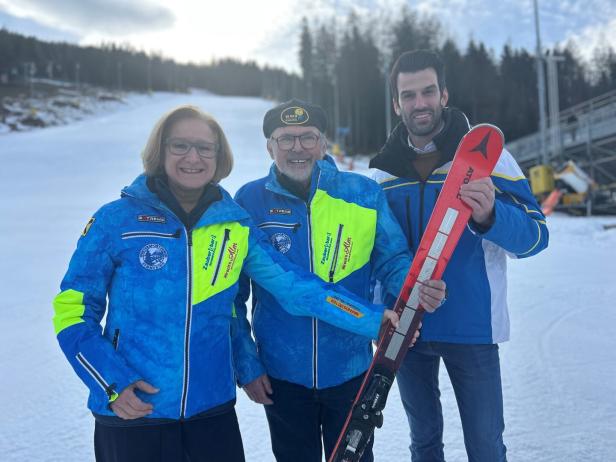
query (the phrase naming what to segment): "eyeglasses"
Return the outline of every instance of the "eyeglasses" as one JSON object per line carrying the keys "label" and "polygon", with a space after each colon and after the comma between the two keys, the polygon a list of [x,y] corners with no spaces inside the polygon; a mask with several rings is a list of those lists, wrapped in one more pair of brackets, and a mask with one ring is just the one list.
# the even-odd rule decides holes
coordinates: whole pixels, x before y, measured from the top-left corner
{"label": "eyeglasses", "polygon": [[188,140],[180,138],[171,138],[166,141],[165,144],[169,149],[170,153],[177,156],[183,156],[188,154],[193,146],[197,153],[201,158],[212,159],[217,156],[219,148],[217,143],[214,143],[203,141],[192,142]]}
{"label": "eyeglasses", "polygon": [[299,142],[302,148],[307,149],[312,149],[316,147],[318,142],[321,136],[313,133],[307,133],[300,135],[290,135],[288,134],[282,135],[277,138],[271,138],[277,142],[279,148],[283,150],[291,150],[295,145],[295,139],[299,139]]}

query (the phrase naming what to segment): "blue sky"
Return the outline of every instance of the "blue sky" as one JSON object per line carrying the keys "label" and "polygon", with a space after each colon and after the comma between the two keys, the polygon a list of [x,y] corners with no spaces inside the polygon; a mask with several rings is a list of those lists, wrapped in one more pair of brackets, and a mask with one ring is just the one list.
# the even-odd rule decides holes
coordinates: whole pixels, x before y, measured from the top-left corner
{"label": "blue sky", "polygon": [[[443,33],[456,40],[460,48],[464,49],[470,38],[483,42],[498,55],[506,42],[517,48],[535,49],[535,32],[532,0],[416,0],[412,1],[388,0],[314,0],[310,2],[295,0],[238,1],[234,0],[220,1],[175,0],[172,8],[166,0],[55,0],[0,0],[0,27],[49,40],[61,40],[87,45],[111,42],[129,44],[141,50],[158,52],[183,62],[207,62],[213,58],[232,57],[244,60],[251,59],[297,71],[298,30],[301,17],[306,14],[313,21],[328,20],[335,15],[341,25],[352,7],[370,26],[378,15],[394,16],[406,4],[420,15],[429,15],[441,21]],[[592,51],[598,44],[607,44],[616,49],[616,0],[539,0],[542,41],[545,47],[574,41],[580,54],[587,59],[592,58]]]}

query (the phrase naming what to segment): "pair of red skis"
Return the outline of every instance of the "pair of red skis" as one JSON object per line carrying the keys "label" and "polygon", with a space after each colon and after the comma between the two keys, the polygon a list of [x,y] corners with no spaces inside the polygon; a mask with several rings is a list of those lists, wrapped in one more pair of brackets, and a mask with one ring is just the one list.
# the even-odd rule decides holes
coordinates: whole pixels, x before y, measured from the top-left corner
{"label": "pair of red skis", "polygon": [[504,144],[503,134],[497,127],[487,124],[476,126],[464,136],[459,145],[445,181],[394,308],[401,320],[397,329],[391,323],[381,338],[372,361],[352,406],[329,462],[355,462],[359,461],[376,428],[381,428],[383,421],[382,414],[390,387],[423,317],[424,310],[419,303],[419,288],[423,281],[441,277],[463,231],[471,215],[471,208],[463,203],[459,195],[460,186],[473,180],[490,176],[498,160]]}

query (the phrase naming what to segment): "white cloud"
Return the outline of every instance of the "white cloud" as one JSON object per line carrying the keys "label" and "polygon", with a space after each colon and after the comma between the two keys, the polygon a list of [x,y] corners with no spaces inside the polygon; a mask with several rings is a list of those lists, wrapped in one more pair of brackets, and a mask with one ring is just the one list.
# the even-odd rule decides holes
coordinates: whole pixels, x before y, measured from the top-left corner
{"label": "white cloud", "polygon": [[602,48],[610,45],[612,49],[616,51],[616,17],[612,19],[600,25],[587,26],[579,32],[571,35],[570,38],[576,45],[581,55],[585,60],[590,61],[593,57],[593,52],[598,48]]}
{"label": "white cloud", "polygon": [[[302,16],[307,16],[312,23],[329,23],[334,16],[339,27],[345,26],[349,11],[355,11],[370,27],[381,15],[395,18],[404,5],[423,16],[429,15],[441,22],[443,35],[454,39],[462,52],[471,37],[500,53],[505,42],[516,48],[525,48],[532,52],[535,47],[535,30],[532,0],[400,0],[315,0],[308,5],[306,1],[292,0],[243,1],[227,0],[207,2],[200,0],[174,0],[171,7],[169,0],[55,0],[0,0],[0,9],[16,16],[29,18],[41,24],[78,35],[80,43],[97,45],[102,42],[129,43],[139,49],[158,52],[183,62],[206,62],[214,58],[230,57],[281,66],[291,70],[298,70],[299,29]],[[616,48],[616,0],[539,0],[542,40],[545,48],[574,38],[584,56],[590,56],[595,46],[602,40]]]}
{"label": "white cloud", "polygon": [[92,32],[109,35],[122,34],[129,29],[134,32],[173,27],[174,15],[170,9],[161,5],[156,5],[147,0],[143,0],[127,2],[119,0],[66,0],[51,2],[44,0],[20,0],[19,3],[6,0],[0,0],[0,9],[18,17],[32,19],[43,25],[80,34]]}

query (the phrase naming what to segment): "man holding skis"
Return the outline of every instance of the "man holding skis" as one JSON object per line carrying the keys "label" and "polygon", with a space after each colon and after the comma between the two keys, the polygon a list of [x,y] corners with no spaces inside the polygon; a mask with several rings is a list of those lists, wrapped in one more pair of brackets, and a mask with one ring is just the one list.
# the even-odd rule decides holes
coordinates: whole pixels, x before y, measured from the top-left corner
{"label": "man holding skis", "polygon": [[[439,310],[424,317],[421,339],[408,353],[397,375],[401,398],[410,424],[412,461],[445,461],[442,441],[443,425],[438,378],[439,365],[442,358],[453,386],[460,413],[468,459],[475,462],[494,462],[506,460],[506,449],[502,437],[504,422],[498,344],[509,339],[509,322],[506,299],[506,255],[521,258],[532,256],[548,246],[548,232],[544,217],[521,170],[509,152],[504,149],[491,177],[469,182],[460,188],[460,197],[472,210],[472,217],[443,275],[448,287],[448,299]],[[470,127],[467,117],[457,109],[446,107],[448,99],[443,63],[435,53],[421,50],[402,54],[393,66],[390,76],[394,110],[403,119],[394,129],[380,152],[370,164],[405,235],[408,248],[413,252],[419,243],[458,144]]]}
{"label": "man holding skis", "polygon": [[[383,291],[395,299],[411,262],[405,239],[380,187],[366,177],[338,170],[330,156],[326,155],[326,114],[319,106],[298,100],[291,100],[276,106],[265,114],[263,125],[268,151],[274,162],[267,177],[248,183],[237,192],[236,199],[250,214],[275,248],[296,264],[326,280],[367,298],[372,297],[372,280],[380,279]],[[327,323],[327,312],[319,319],[291,315],[279,305],[269,293],[252,283],[253,326],[258,352],[238,351],[237,355],[255,355],[254,367],[236,371],[239,381],[251,399],[264,404],[270,429],[273,450],[278,462],[322,461],[322,445],[329,458],[372,356],[370,339],[350,333]],[[444,297],[445,287],[443,281],[429,281],[423,288],[421,300],[427,310],[434,311]],[[245,304],[250,292],[250,282],[244,278],[235,306],[237,313],[237,329],[247,329]],[[371,450],[366,450],[362,461],[373,461]],[[347,307],[332,305],[331,310],[349,311]]]}

